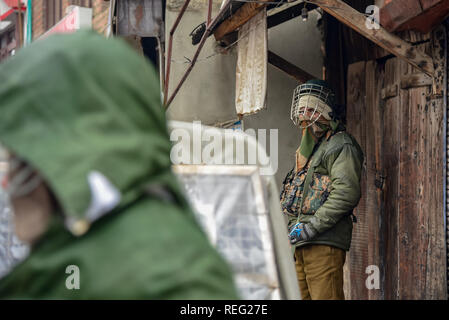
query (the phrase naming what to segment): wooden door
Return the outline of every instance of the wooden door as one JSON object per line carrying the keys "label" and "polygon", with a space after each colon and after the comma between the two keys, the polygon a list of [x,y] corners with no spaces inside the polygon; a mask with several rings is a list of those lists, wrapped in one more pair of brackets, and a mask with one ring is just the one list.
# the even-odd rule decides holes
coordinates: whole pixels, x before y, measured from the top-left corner
{"label": "wooden door", "polygon": [[[444,100],[442,96],[433,94],[431,79],[397,58],[381,61],[356,62],[348,67],[347,90],[347,129],[359,142],[365,154],[365,159],[362,177],[362,198],[355,212],[359,222],[354,225],[352,246],[345,267],[345,293],[347,299],[447,299],[446,241],[444,199],[445,187],[445,138],[446,134]],[[380,289],[368,289],[366,285],[367,269],[370,265],[378,266],[380,273]],[[435,49],[438,38],[434,37],[425,46]]]}

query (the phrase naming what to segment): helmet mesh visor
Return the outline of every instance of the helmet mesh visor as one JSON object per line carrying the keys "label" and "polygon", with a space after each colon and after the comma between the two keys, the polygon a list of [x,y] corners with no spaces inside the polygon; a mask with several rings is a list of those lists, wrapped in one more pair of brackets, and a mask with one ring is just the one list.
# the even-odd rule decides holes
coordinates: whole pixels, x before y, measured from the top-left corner
{"label": "helmet mesh visor", "polygon": [[[299,125],[301,121],[315,119],[315,121],[322,115],[325,119],[330,120],[331,118],[329,114],[333,111],[330,106],[333,102],[334,96],[330,90],[323,86],[312,84],[304,84],[297,87],[294,91],[291,109],[291,119],[295,125]],[[310,111],[308,116],[306,111]]]}

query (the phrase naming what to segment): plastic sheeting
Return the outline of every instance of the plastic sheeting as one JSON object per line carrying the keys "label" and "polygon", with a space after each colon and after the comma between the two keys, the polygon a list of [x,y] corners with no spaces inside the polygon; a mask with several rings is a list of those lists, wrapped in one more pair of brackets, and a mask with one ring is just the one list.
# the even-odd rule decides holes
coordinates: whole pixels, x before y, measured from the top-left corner
{"label": "plastic sheeting", "polygon": [[[249,166],[194,166],[178,166],[175,170],[184,186],[188,197],[200,223],[208,235],[212,243],[233,268],[236,285],[242,298],[247,299],[280,299],[280,291],[273,247],[267,207],[267,191],[256,169]],[[197,172],[187,172],[183,169],[192,169]]]}
{"label": "plastic sheeting", "polygon": [[266,9],[264,9],[241,27],[239,31],[238,54],[236,74],[236,110],[238,115],[250,114],[255,113],[264,108],[266,104],[267,66],[267,18]]}
{"label": "plastic sheeting", "polygon": [[13,214],[9,202],[5,193],[0,190],[0,278],[7,274],[12,268],[16,264],[25,258],[29,252],[29,248],[18,240],[14,233]]}

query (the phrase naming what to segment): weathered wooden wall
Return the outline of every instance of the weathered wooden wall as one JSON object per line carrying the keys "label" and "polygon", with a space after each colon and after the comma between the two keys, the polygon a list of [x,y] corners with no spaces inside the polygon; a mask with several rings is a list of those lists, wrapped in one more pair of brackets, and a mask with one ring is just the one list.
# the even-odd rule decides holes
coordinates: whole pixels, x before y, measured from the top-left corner
{"label": "weathered wooden wall", "polygon": [[[348,256],[345,273],[346,283],[345,287],[347,299],[447,299],[447,287],[444,200],[444,135],[444,104],[442,96],[432,96],[431,85],[410,81],[406,89],[405,82],[416,70],[396,58],[355,62],[347,67],[347,129],[357,138],[363,149],[366,157],[362,179],[362,198],[355,212],[359,222],[354,225],[353,244]],[[369,265],[377,265],[381,272],[380,290],[368,290],[364,284],[368,275],[364,272]],[[421,45],[431,51],[434,40]],[[412,33],[410,41],[419,41],[427,39],[416,39]]]}
{"label": "weathered wooden wall", "polygon": [[348,131],[355,136],[361,146],[365,155],[365,160],[362,173],[362,197],[358,206],[355,211],[358,222],[354,226],[352,247],[348,255],[346,266],[346,296],[350,299],[384,299],[383,290],[368,290],[365,283],[367,277],[366,268],[371,265],[375,265],[382,271],[384,262],[382,253],[383,243],[382,223],[383,207],[382,179],[383,175],[383,151],[384,147],[383,136],[383,108],[379,107],[382,84],[379,80],[384,73],[380,66],[373,61],[366,62],[362,61],[349,66],[348,71],[347,118]]}

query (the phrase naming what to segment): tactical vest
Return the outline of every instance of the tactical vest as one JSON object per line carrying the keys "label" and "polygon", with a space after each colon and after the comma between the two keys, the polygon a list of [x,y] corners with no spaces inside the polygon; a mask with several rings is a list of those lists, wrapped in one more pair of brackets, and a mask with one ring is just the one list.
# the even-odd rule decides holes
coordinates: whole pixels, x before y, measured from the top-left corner
{"label": "tactical vest", "polygon": [[[313,154],[312,154],[305,168],[298,172],[296,172],[294,166],[284,179],[282,191],[280,197],[281,206],[283,213],[292,216],[297,216],[298,214],[302,196],[303,196],[304,184],[306,176],[312,162]],[[327,199],[331,190],[331,180],[329,176],[314,172],[312,178],[306,197],[303,202],[302,213],[312,215],[316,212]]]}

